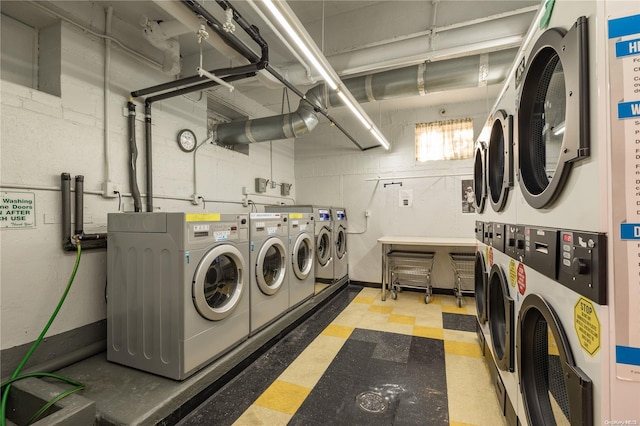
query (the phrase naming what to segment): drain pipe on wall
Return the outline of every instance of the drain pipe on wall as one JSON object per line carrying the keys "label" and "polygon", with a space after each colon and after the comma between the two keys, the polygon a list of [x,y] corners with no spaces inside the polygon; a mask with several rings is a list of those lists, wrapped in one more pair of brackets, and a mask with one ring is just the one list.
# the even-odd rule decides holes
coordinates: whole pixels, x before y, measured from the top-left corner
{"label": "drain pipe on wall", "polygon": [[135,130],[136,107],[131,98],[127,104],[128,110],[128,122],[129,144],[129,153],[130,157],[129,166],[130,171],[129,176],[131,192],[134,203],[134,212],[142,212],[142,205],[140,192],[137,180],[137,160],[138,154]]}
{"label": "drain pipe on wall", "polygon": [[75,232],[71,236],[71,191],[70,184],[71,178],[69,173],[61,173],[61,180],[62,206],[62,245],[64,251],[76,251],[78,244],[82,243],[82,250],[103,249],[107,247],[107,233],[101,233],[85,234],[83,228],[83,214],[84,180],[84,176],[80,175],[75,177],[76,184],[75,189],[76,194],[75,215]]}
{"label": "drain pipe on wall", "polygon": [[103,110],[104,118],[104,167],[105,165],[103,190],[105,198],[112,196],[111,171],[111,158],[110,139],[109,135],[110,131],[110,115],[109,111],[110,93],[110,76],[111,54],[111,32],[113,12],[113,7],[109,6],[106,10],[105,27],[105,55],[103,79],[104,83],[103,91],[104,101]]}

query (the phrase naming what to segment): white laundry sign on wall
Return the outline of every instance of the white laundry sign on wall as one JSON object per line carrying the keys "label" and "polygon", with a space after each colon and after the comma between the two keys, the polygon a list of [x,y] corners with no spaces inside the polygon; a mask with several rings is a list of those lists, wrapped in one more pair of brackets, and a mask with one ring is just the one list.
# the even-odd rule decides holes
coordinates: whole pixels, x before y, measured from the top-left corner
{"label": "white laundry sign on wall", "polygon": [[413,191],[414,190],[410,189],[399,190],[399,206],[402,207],[411,207],[412,205],[413,195]]}
{"label": "white laundry sign on wall", "polygon": [[28,192],[2,192],[2,196],[0,200],[0,227],[5,228],[34,228],[36,224],[35,213],[35,194]]}

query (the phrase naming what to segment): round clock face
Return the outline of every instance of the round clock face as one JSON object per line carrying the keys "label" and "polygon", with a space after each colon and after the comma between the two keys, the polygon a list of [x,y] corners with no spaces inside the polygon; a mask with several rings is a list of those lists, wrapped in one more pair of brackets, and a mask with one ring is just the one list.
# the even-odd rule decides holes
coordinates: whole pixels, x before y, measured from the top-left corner
{"label": "round clock face", "polygon": [[193,151],[196,147],[196,137],[193,131],[187,129],[183,129],[178,134],[178,142],[179,146],[183,151],[188,152]]}

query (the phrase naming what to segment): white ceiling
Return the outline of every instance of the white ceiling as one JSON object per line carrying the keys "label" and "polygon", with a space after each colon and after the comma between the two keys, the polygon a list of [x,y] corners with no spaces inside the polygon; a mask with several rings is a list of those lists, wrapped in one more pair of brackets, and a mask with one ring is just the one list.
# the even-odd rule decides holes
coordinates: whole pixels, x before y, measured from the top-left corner
{"label": "white ceiling", "polygon": [[[481,53],[513,47],[526,32],[539,4],[538,0],[506,0],[484,1],[437,0],[433,1],[401,0],[370,1],[324,0],[289,0],[289,5],[338,73],[344,78],[350,75],[372,72],[432,60],[438,60],[438,56],[453,57],[479,53],[476,44],[480,41],[486,44]],[[38,4],[100,32],[104,30],[104,8],[112,6],[116,18],[133,29],[141,29],[140,20],[143,15],[150,19],[167,22],[176,19],[185,22],[184,15],[193,19],[194,14],[178,1],[159,0],[155,1],[42,1]],[[270,64],[286,73],[288,69],[301,68],[298,62],[245,0],[229,2],[251,24],[257,26],[269,46]],[[278,112],[282,109],[282,86],[266,87],[263,81],[254,78],[249,81],[235,83],[237,90],[261,105]],[[3,13],[35,27],[45,26],[57,18],[33,6],[31,2],[2,0],[0,6]],[[382,108],[412,107],[419,105],[437,104],[443,100],[463,102],[467,99],[475,99],[487,95],[486,87],[476,90],[454,91],[450,95],[442,94],[420,97],[420,101],[382,101]],[[199,47],[195,33],[198,29],[191,26],[179,37],[183,76],[193,75],[199,60]],[[210,69],[240,64],[207,45],[204,55],[205,68]],[[163,53],[152,47],[141,37],[121,41],[135,49],[143,49],[160,61]],[[225,20],[224,10],[213,0],[198,0],[221,21]],[[258,49],[237,24],[235,34],[257,53]],[[167,12],[167,6],[170,2],[182,12],[178,17]],[[296,86],[304,93],[314,83],[297,81]],[[289,97],[294,109],[299,99],[290,92]],[[167,82],[176,78],[168,75]],[[436,36],[429,36],[434,29]],[[402,58],[411,58],[403,63]]]}

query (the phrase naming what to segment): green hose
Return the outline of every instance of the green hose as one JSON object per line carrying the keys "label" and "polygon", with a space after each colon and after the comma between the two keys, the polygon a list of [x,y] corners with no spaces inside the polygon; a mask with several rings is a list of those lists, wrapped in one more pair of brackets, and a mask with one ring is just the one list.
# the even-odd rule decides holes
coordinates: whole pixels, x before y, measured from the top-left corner
{"label": "green hose", "polygon": [[76,386],[76,387],[62,393],[49,402],[43,407],[29,420],[28,424],[32,423],[50,407],[62,398],[72,393],[84,388],[84,385],[71,379],[47,373],[32,373],[19,376],[20,372],[41,342],[55,319],[65,300],[73,282],[79,266],[81,255],[81,247],[79,243],[77,246],[77,255],[75,265],[66,288],[57,306],[46,325],[39,336],[16,368],[9,380],[1,385],[4,389],[0,406],[0,426],[6,426],[6,407],[9,393],[12,383],[27,377],[31,377],[39,375],[56,378]]}

